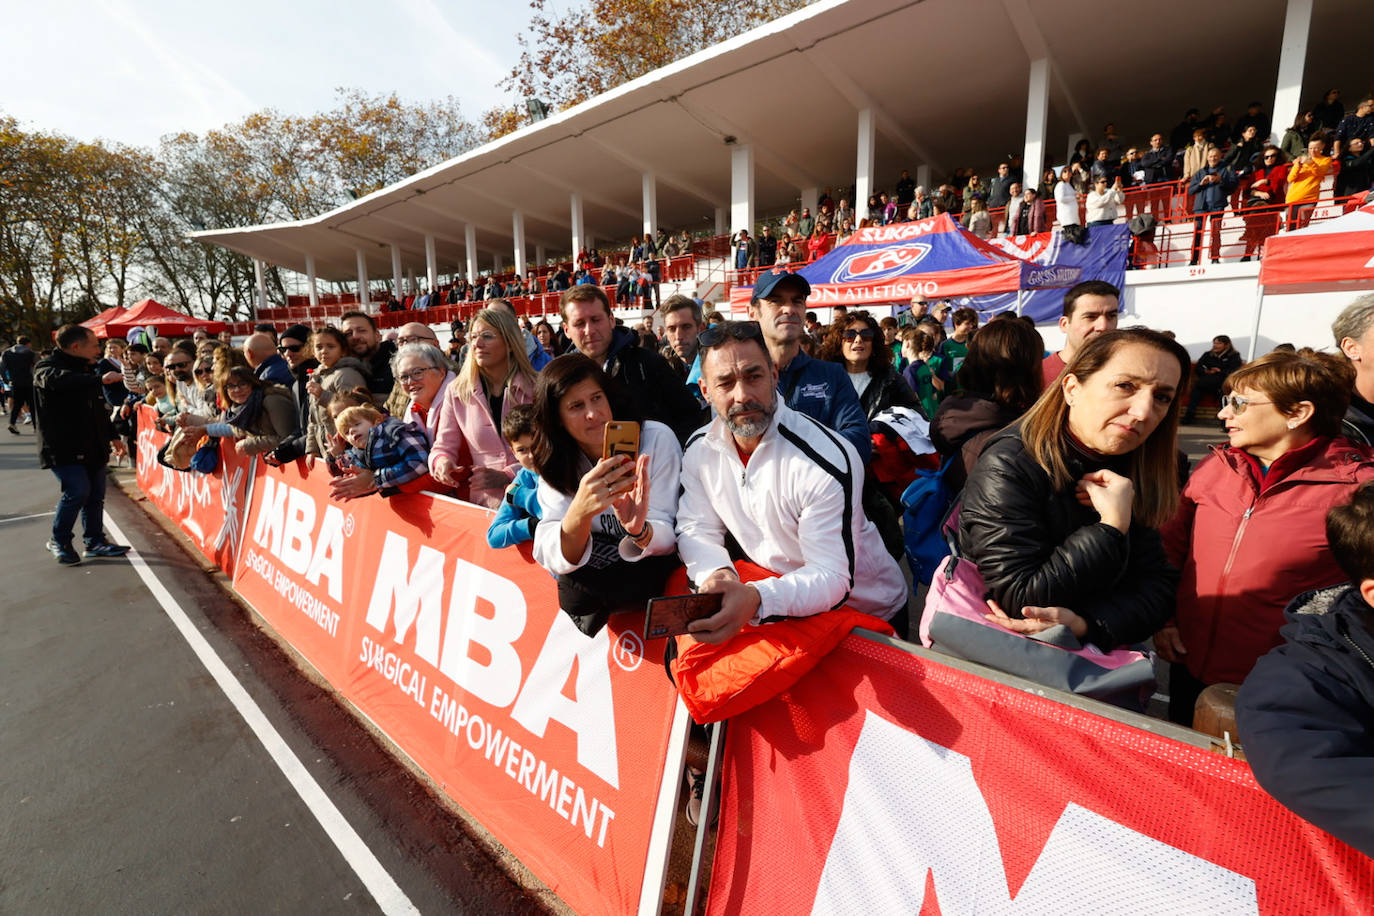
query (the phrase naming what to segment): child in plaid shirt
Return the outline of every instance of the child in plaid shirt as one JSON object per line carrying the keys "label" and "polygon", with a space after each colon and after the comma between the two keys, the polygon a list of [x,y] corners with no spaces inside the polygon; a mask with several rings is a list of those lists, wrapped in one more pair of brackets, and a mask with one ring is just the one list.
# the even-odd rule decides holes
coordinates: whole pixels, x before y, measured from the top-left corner
{"label": "child in plaid shirt", "polygon": [[337,415],[336,426],[351,447],[346,451],[355,468],[345,473],[356,476],[370,474],[374,489],[384,496],[394,495],[405,485],[415,482],[428,474],[428,439],[423,431],[394,417],[387,417],[374,406],[367,404],[346,408]]}

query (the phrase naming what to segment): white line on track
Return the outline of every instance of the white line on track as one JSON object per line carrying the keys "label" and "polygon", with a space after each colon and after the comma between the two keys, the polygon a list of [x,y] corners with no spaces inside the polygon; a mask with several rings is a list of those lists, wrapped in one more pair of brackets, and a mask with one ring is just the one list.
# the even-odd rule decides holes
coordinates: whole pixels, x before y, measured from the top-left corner
{"label": "white line on track", "polygon": [[[229,700],[246,722],[347,862],[362,881],[382,911],[387,914],[419,914],[418,910],[311,775],[238,680],[192,623],[179,604],[136,551],[131,550],[127,556],[135,571]],[[126,538],[108,513],[105,519],[107,528],[118,542],[127,543]]]}
{"label": "white line on track", "polygon": [[14,522],[39,518],[48,517],[54,515],[54,511],[20,516],[0,518],[0,524],[4,524]]}

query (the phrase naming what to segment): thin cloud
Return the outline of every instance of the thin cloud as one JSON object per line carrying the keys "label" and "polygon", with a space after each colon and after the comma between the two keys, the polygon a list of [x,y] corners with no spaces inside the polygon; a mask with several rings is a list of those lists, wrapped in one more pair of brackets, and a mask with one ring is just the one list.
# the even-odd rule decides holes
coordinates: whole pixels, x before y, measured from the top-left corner
{"label": "thin cloud", "polygon": [[234,84],[193,57],[176,51],[168,42],[159,38],[123,0],[99,0],[99,4],[113,21],[128,31],[168,73],[167,85],[181,92],[197,104],[210,123],[222,122],[225,109],[247,112],[256,109],[256,103]]}

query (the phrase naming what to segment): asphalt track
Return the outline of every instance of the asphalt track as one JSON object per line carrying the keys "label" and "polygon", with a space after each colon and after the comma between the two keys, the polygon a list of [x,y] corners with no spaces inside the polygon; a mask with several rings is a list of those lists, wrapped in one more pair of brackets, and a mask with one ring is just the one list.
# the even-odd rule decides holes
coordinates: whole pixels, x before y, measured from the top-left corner
{"label": "asphalt track", "polygon": [[370,735],[291,663],[171,536],[110,481],[106,525],[136,547],[130,559],[88,560],[74,568],[59,567],[44,547],[58,490],[55,477],[37,466],[31,426],[20,437],[0,433],[0,570],[6,595],[0,621],[0,913],[520,913],[544,911]]}

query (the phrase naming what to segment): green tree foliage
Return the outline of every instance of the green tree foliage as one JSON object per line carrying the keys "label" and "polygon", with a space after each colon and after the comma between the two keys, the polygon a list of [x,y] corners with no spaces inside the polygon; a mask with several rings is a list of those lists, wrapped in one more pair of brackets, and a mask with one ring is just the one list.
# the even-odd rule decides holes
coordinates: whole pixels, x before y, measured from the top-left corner
{"label": "green tree foliage", "polygon": [[[0,337],[27,333],[40,340],[61,322],[82,320],[113,304],[127,306],[147,296],[192,314],[227,320],[247,319],[255,285],[252,261],[225,249],[186,238],[193,231],[309,218],[461,154],[482,140],[485,132],[467,121],[453,97],[414,106],[395,97],[340,89],[334,107],[306,117],[265,110],[201,135],[185,133],[165,137],[156,152],[26,130],[16,119],[0,115]],[[269,297],[281,303],[286,296],[279,271],[268,268]]]}

